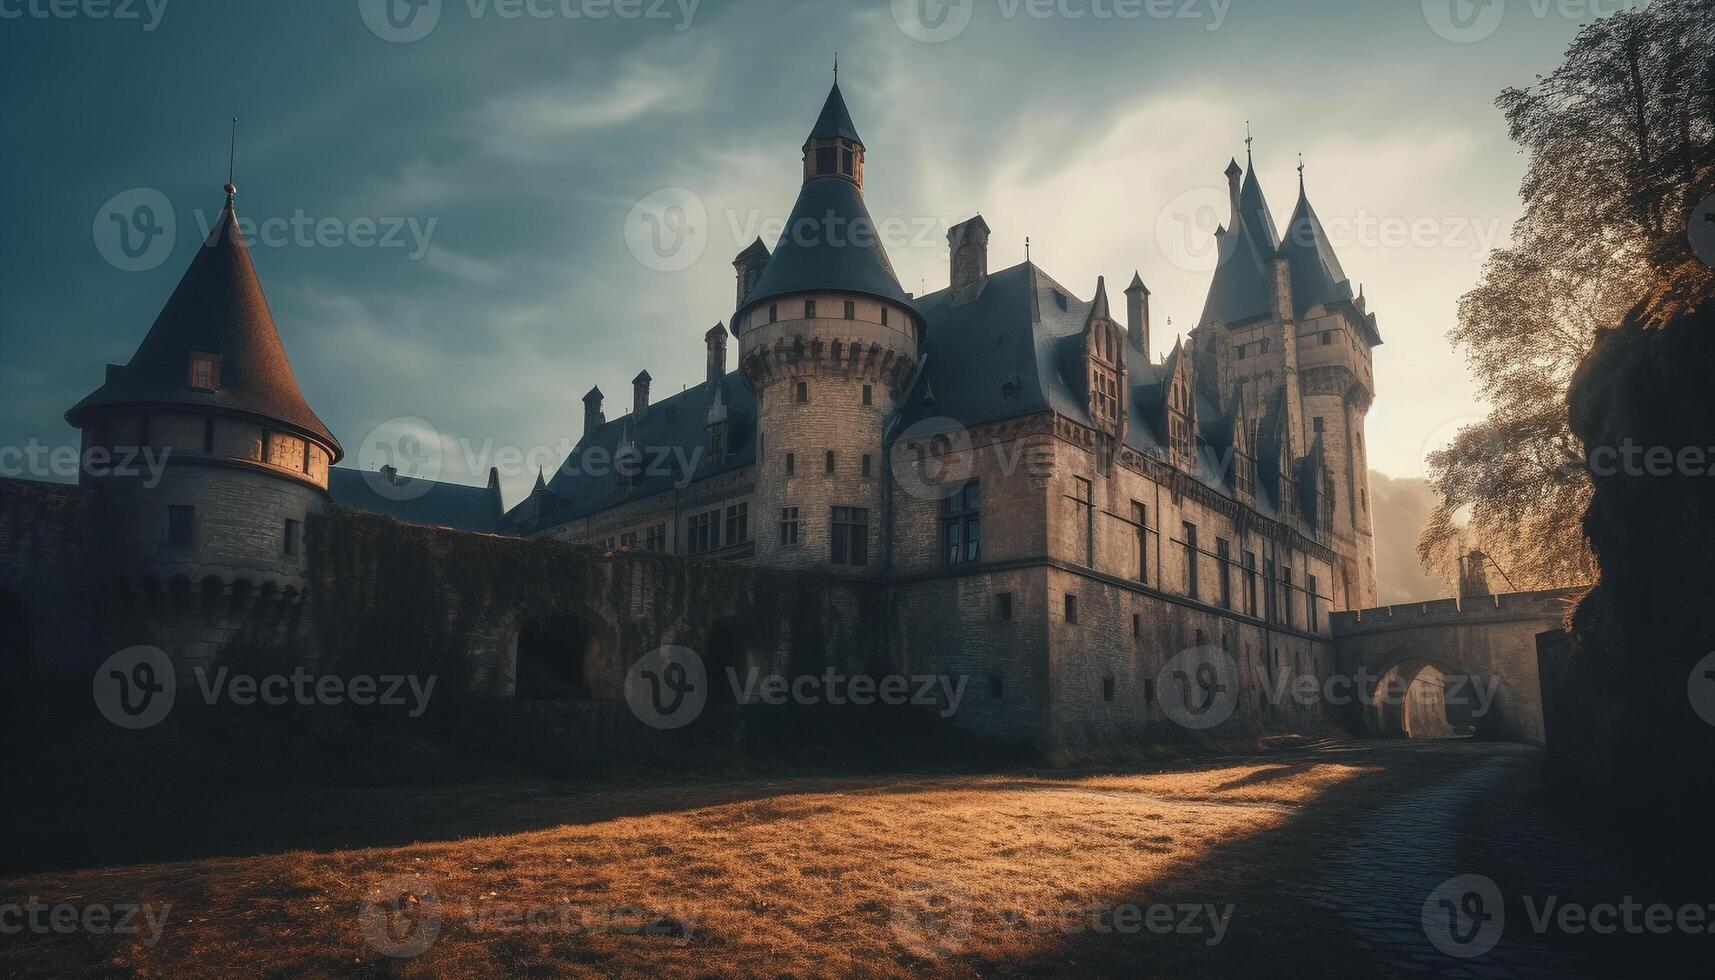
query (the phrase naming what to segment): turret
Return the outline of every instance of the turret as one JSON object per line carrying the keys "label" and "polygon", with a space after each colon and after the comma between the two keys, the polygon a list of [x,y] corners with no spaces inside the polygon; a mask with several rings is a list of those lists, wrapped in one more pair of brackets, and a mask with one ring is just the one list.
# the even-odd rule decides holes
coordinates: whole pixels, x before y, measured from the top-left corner
{"label": "turret", "polygon": [[757,562],[764,565],[831,568],[844,574],[879,575],[883,554],[881,460],[883,422],[914,379],[923,322],[900,286],[862,196],[864,148],[836,83],[803,147],[803,182],[783,234],[731,322],[739,343],[739,363],[748,385],[756,391],[761,450],[757,462],[756,510],[772,517],[795,508],[799,531],[795,541],[782,542],[776,534],[757,537]]}
{"label": "turret", "polygon": [[[102,556],[108,580],[146,591],[166,590],[189,602],[193,595],[211,622],[238,597],[295,598],[305,588],[306,520],[327,504],[328,469],[342,457],[342,447],[302,396],[235,217],[235,187],[227,184],[227,200],[212,229],[130,360],[124,366],[109,365],[103,384],[66,413],[67,422],[81,430],[86,454],[139,461],[135,466],[83,470],[79,482],[100,491]],[[210,657],[217,644],[193,636],[180,643],[156,637],[178,665]]]}

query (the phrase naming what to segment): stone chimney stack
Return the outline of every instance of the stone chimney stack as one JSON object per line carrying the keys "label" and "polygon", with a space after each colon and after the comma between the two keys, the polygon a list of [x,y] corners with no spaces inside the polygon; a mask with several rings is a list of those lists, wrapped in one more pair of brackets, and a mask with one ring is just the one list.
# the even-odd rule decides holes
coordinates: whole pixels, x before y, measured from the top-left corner
{"label": "stone chimney stack", "polygon": [[1241,219],[1241,179],[1243,170],[1233,158],[1225,172],[1228,181],[1230,200],[1231,216],[1228,226],[1229,230],[1237,232]]}
{"label": "stone chimney stack", "polygon": [[634,394],[632,414],[634,419],[639,418],[649,407],[651,377],[645,369],[639,373],[633,380]]}
{"label": "stone chimney stack", "polygon": [[[732,261],[737,275],[737,296],[735,309],[742,306],[761,278],[770,260],[770,253],[759,236]],[[740,326],[735,323],[735,330]]]}
{"label": "stone chimney stack", "polygon": [[1134,271],[1134,278],[1125,291],[1127,299],[1127,334],[1130,345],[1147,356],[1150,350],[1149,291],[1141,279],[1140,274]]}
{"label": "stone chimney stack", "polygon": [[980,214],[949,229],[948,234],[950,261],[949,283],[956,303],[968,301],[980,293],[988,275],[987,246],[990,231]]}
{"label": "stone chimney stack", "polygon": [[584,421],[583,432],[584,438],[588,438],[591,433],[606,421],[602,411],[603,394],[598,387],[593,387],[583,398],[584,410]]}
{"label": "stone chimney stack", "polygon": [[711,385],[720,381],[726,372],[726,351],[728,334],[724,324],[718,323],[705,334],[706,352],[706,379]]}

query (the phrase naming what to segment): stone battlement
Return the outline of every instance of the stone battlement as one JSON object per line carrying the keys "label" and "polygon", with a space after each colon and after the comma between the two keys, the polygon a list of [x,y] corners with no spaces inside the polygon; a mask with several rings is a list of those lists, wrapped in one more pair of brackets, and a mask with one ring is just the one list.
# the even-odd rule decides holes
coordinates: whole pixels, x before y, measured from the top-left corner
{"label": "stone battlement", "polygon": [[1334,634],[1338,636],[1371,630],[1409,626],[1427,626],[1459,621],[1537,619],[1559,619],[1587,591],[1587,587],[1568,588],[1461,598],[1444,598],[1420,603],[1402,604],[1333,613],[1330,618]]}

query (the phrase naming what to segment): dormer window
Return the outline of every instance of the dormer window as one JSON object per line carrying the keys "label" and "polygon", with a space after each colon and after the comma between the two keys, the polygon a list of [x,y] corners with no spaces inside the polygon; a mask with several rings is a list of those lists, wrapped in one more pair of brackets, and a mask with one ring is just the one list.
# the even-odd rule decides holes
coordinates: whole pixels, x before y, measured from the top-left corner
{"label": "dormer window", "polygon": [[219,386],[219,363],[220,359],[218,354],[192,351],[190,355],[188,378],[188,385],[194,389],[213,391]]}

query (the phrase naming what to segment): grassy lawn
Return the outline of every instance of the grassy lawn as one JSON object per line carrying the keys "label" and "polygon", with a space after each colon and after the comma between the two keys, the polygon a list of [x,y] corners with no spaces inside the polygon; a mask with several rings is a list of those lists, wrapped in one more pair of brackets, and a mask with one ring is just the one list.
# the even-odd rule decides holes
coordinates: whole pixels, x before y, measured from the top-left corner
{"label": "grassy lawn", "polygon": [[1391,791],[1421,783],[1469,762],[1460,750],[1331,742],[1283,752],[1179,764],[1167,772],[874,777],[790,777],[594,788],[520,778],[460,787],[328,791],[163,809],[102,831],[129,858],[91,868],[43,856],[36,871],[0,876],[0,903],[141,904],[166,917],[158,936],[30,931],[0,936],[0,975],[637,975],[1022,975],[1073,972],[1191,977],[1325,964],[1339,924],[1301,899],[1291,882],[1313,872],[1318,855],[1341,845],[1353,815]]}

